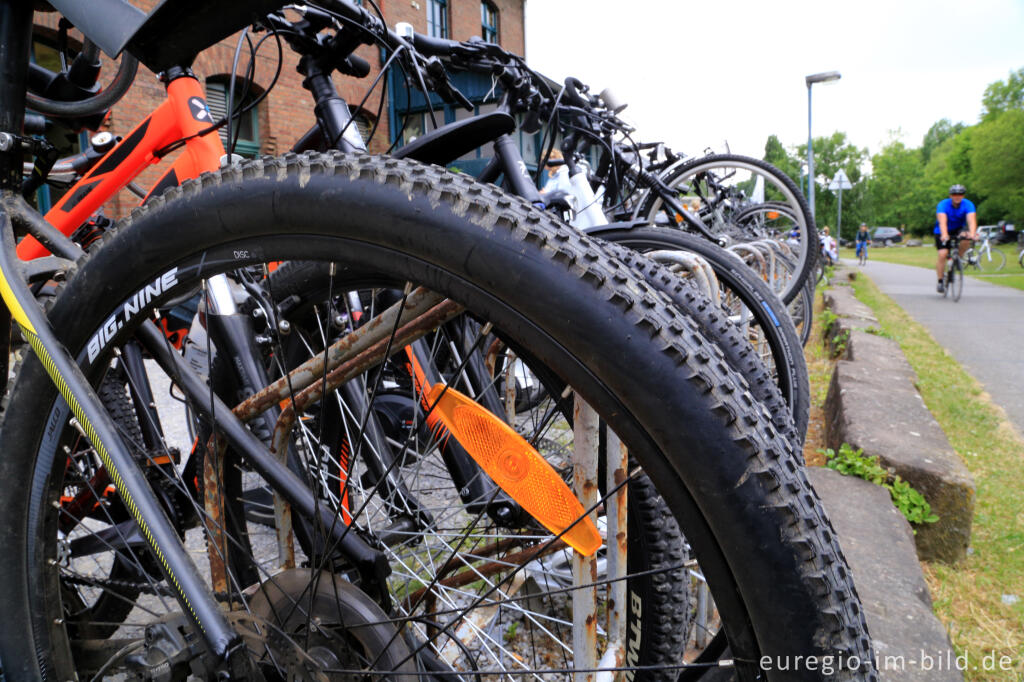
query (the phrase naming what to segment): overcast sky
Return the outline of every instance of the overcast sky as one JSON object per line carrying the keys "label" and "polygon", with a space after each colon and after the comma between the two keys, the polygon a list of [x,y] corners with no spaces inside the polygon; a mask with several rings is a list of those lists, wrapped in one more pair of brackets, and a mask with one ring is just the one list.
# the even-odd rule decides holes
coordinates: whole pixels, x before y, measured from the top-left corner
{"label": "overcast sky", "polygon": [[846,2],[771,0],[527,0],[526,7],[527,58],[532,67],[559,81],[572,74],[598,90],[611,87],[630,104],[622,116],[638,129],[639,140],[661,140],[692,155],[709,146],[721,152],[727,139],[733,152],[761,157],[768,134],[777,134],[787,147],[807,141],[807,74],[839,69],[841,81],[813,87],[813,124],[815,137],[845,131],[852,142],[875,153],[889,138],[890,130],[901,129],[904,143],[917,147],[928,128],[941,117],[970,124],[977,122],[985,86],[1024,66],[1024,0],[850,0]]}

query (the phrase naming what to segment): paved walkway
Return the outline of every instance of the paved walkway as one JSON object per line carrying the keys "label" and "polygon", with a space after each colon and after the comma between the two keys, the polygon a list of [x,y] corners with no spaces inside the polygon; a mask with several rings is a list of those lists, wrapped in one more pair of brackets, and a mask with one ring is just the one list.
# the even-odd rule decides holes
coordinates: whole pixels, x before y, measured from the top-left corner
{"label": "paved walkway", "polygon": [[[995,403],[1002,407],[1019,432],[1024,433],[1024,309],[1024,291],[995,285],[970,277],[965,278],[962,299],[957,303],[936,293],[934,271],[916,267],[871,261],[862,269],[883,291],[903,307],[910,316],[927,328],[938,342],[983,385]],[[847,264],[856,268],[856,262],[847,260]]]}

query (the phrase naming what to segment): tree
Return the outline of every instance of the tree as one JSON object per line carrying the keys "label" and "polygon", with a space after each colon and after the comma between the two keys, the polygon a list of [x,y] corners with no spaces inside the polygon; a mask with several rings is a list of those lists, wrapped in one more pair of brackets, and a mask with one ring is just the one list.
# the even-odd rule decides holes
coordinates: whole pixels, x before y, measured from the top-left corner
{"label": "tree", "polygon": [[982,101],[983,105],[982,122],[992,121],[1005,111],[1024,109],[1024,67],[1016,71],[1012,71],[1006,81],[997,81],[989,85],[986,89]]}
{"label": "tree", "polygon": [[[828,137],[814,138],[813,143],[816,186],[815,191],[815,201],[816,221],[819,227],[836,224],[838,204],[836,193],[827,189],[827,185],[833,178],[841,167],[854,187],[843,192],[843,225],[848,227],[844,233],[852,235],[854,222],[864,219],[862,203],[865,192],[862,167],[868,159],[868,152],[866,148],[859,148],[848,142],[846,134],[842,132],[836,132]],[[798,158],[806,158],[806,145],[799,145],[797,149]]]}
{"label": "tree", "polygon": [[1019,223],[1024,222],[1024,110],[1018,109],[1004,112],[998,118],[978,124],[972,131],[972,144],[969,151],[973,190],[981,198],[978,207],[979,221],[991,223],[1005,218]]}
{"label": "tree", "polygon": [[791,152],[787,151],[776,135],[770,135],[766,142],[765,149],[764,160],[778,168],[799,186],[801,183],[801,170],[802,160],[794,156]]}
{"label": "tree", "polygon": [[[800,191],[804,192],[803,180],[801,168],[803,161],[791,151],[787,151],[776,135],[770,135],[766,142],[764,160],[777,168],[790,178]],[[770,201],[784,200],[783,194],[772,187],[765,187],[765,198]]]}
{"label": "tree", "polygon": [[873,176],[869,179],[867,190],[873,221],[877,225],[905,226],[907,230],[915,234],[924,234],[931,228],[934,217],[934,202],[923,175],[922,150],[907,148],[900,140],[891,140],[879,153],[872,157]]}
{"label": "tree", "polygon": [[947,118],[943,118],[932,125],[924,137],[921,149],[922,161],[925,165],[928,163],[934,150],[944,141],[953,137],[963,131],[966,125],[961,122],[954,124]]}
{"label": "tree", "polygon": [[933,151],[924,169],[924,174],[927,188],[932,195],[939,198],[946,196],[951,185],[957,183],[966,185],[973,200],[976,190],[973,186],[971,157],[972,139],[976,126],[965,128],[959,133],[939,144]]}

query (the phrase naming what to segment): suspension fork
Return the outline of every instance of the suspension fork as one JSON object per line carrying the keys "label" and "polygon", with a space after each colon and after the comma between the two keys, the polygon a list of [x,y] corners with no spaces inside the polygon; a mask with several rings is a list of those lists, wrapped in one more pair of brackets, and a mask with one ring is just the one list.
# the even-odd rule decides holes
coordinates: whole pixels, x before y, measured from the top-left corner
{"label": "suspension fork", "polygon": [[[205,300],[206,304],[206,328],[213,345],[227,362],[233,376],[237,378],[237,395],[230,397],[236,402],[246,399],[271,382],[264,364],[262,353],[255,340],[255,331],[250,317],[240,312],[236,305],[229,278],[221,273],[207,280]],[[311,525],[312,520],[303,515],[296,519],[292,526],[304,551],[310,556],[321,557],[326,550],[326,543]],[[280,411],[280,407],[272,407],[258,417],[251,425],[260,441],[269,444]],[[285,462],[288,470],[301,479],[308,473],[304,470],[293,445],[289,443]],[[272,317],[267,323],[274,324]]]}
{"label": "suspension fork", "polygon": [[[474,514],[485,512],[499,524],[510,524],[520,517],[520,507],[497,487],[460,443],[452,436],[434,412],[426,417],[426,425],[433,440],[439,449],[446,467],[467,510]],[[407,367],[413,379],[420,407],[426,412],[430,407],[426,394],[430,387],[442,382],[442,377],[430,358],[429,349],[425,341],[419,340],[405,347],[405,354],[408,362]],[[499,408],[498,415],[503,414]]]}
{"label": "suspension fork", "polygon": [[162,452],[164,440],[163,433],[156,408],[152,388],[145,370],[141,348],[137,342],[131,341],[124,345],[121,359],[128,377],[129,392],[139,423],[147,453],[158,453],[168,456],[169,452]]}
{"label": "suspension fork", "polygon": [[[337,149],[343,151],[366,151],[366,146],[360,135],[358,128],[352,123],[352,115],[345,100],[338,94],[330,77],[330,71],[324,68],[320,61],[306,54],[300,60],[299,69],[305,76],[302,84],[313,96],[315,104],[314,111],[321,131],[323,143],[330,149]],[[302,137],[306,139],[310,133]]]}

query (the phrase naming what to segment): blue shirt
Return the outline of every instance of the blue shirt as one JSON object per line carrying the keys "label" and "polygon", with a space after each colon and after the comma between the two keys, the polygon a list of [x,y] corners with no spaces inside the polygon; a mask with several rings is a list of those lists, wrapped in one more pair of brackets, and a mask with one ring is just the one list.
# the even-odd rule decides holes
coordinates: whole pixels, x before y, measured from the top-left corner
{"label": "blue shirt", "polygon": [[[936,210],[936,214],[943,213],[947,214],[947,231],[951,234],[965,227],[967,214],[976,213],[975,205],[969,200],[965,198],[961,200],[959,207],[954,207],[951,198],[947,198],[939,202]],[[939,235],[940,231],[937,219],[933,231],[935,235]]]}

